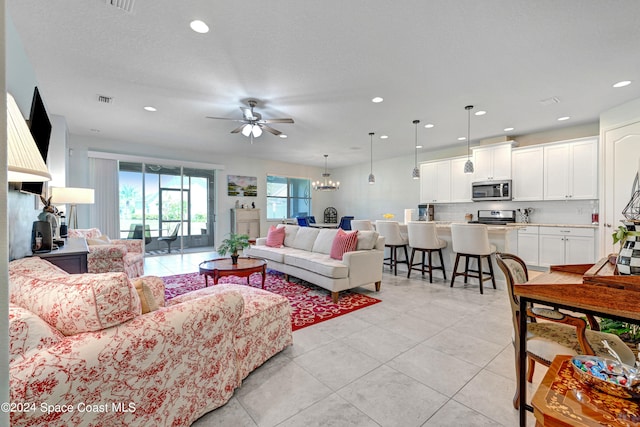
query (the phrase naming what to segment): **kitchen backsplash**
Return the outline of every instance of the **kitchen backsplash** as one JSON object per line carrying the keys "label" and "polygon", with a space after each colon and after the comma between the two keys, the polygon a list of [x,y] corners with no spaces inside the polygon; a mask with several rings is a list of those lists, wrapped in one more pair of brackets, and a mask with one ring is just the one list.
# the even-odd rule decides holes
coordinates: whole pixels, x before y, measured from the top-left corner
{"label": "kitchen backsplash", "polygon": [[[489,209],[494,210],[513,209],[513,210],[529,208],[533,209],[529,218],[529,223],[556,224],[591,224],[591,215],[594,207],[598,204],[598,200],[584,200],[574,201],[548,201],[526,202],[481,202],[446,204],[435,204],[435,221],[465,221],[465,214],[469,213],[473,214],[473,218],[477,220],[477,211]],[[516,220],[521,221],[518,215]]]}

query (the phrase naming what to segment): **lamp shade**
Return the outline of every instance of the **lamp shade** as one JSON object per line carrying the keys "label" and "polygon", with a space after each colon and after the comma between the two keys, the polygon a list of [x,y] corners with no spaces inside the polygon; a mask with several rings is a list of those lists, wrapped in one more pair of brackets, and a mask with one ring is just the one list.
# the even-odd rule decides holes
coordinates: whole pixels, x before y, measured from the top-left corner
{"label": "lamp shade", "polygon": [[28,128],[25,120],[17,105],[16,101],[11,94],[7,93],[7,180],[10,182],[41,182],[51,180],[51,176],[44,161]]}
{"label": "lamp shade", "polygon": [[51,187],[51,192],[52,204],[93,204],[94,202],[94,189],[88,188],[55,187]]}

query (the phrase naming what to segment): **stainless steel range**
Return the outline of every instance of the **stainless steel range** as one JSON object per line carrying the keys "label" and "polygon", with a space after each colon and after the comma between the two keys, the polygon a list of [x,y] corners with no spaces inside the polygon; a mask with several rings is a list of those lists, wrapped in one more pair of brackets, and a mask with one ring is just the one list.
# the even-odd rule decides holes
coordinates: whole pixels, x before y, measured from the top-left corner
{"label": "stainless steel range", "polygon": [[504,225],[511,224],[516,222],[516,210],[478,210],[477,216],[477,220],[469,221],[469,223],[477,223],[491,225]]}

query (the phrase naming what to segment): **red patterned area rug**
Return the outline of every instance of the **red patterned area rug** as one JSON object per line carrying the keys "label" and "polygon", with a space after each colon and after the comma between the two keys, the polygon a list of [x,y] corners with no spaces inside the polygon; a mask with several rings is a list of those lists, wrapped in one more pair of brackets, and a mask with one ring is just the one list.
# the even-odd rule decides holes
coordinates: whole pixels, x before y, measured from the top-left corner
{"label": "red patterned area rug", "polygon": [[[268,273],[265,282],[265,289],[288,298],[292,307],[292,330],[296,330],[334,318],[377,303],[381,300],[351,291],[341,291],[338,305],[333,303],[329,291],[306,282],[296,283],[285,280],[283,275],[279,273]],[[194,273],[183,274],[163,277],[165,284],[165,296],[167,300],[182,294],[206,287],[204,276]],[[220,278],[219,283],[233,283],[246,285],[246,279],[232,276]],[[261,275],[253,274],[250,279],[251,286],[261,288]],[[213,286],[212,279],[209,279],[209,286]]]}

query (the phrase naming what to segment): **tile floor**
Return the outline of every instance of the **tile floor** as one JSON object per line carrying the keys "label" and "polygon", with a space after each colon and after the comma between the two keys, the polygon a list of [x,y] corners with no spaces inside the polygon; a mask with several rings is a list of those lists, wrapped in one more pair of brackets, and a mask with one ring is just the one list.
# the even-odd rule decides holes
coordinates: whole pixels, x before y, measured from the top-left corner
{"label": "tile floor", "polygon": [[[385,270],[381,291],[377,294],[372,287],[358,288],[359,292],[371,295],[382,300],[379,304],[294,332],[294,344],[269,360],[248,376],[227,404],[201,417],[192,425],[197,427],[220,426],[287,426],[518,426],[518,412],[511,407],[515,384],[514,358],[511,341],[512,327],[506,290],[486,288],[480,296],[477,285],[449,287],[449,283],[435,277],[432,285],[416,271],[409,280],[399,271],[397,277]],[[201,253],[147,258],[145,262],[145,274],[166,275],[197,271],[198,263],[215,255]],[[528,391],[529,398],[546,370],[538,364],[533,386]],[[528,426],[536,423],[529,413]]]}

